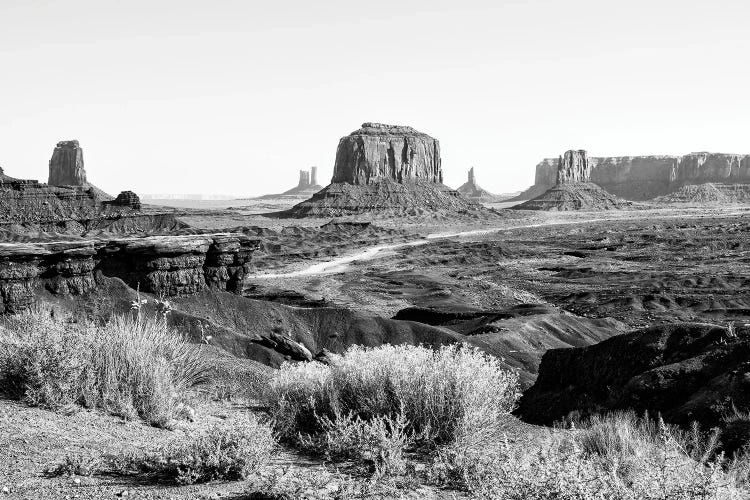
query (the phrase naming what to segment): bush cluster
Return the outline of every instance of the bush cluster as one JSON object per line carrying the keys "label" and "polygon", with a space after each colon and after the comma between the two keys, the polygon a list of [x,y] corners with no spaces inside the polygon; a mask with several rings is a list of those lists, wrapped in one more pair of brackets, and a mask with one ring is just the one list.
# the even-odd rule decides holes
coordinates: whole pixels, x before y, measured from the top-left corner
{"label": "bush cluster", "polygon": [[284,364],[265,393],[279,436],[293,441],[301,435],[308,436],[326,432],[328,424],[344,418],[353,423],[385,417],[393,421],[403,417],[406,431],[424,444],[441,444],[479,438],[496,427],[498,420],[513,409],[518,396],[517,375],[501,368],[499,361],[469,346],[445,346],[435,350],[422,347],[385,345],[377,348],[351,347],[345,354],[332,356],[330,363]]}
{"label": "bush cluster", "polygon": [[126,418],[141,418],[155,425],[166,425],[174,416],[181,399],[187,389],[203,381],[209,367],[196,349],[168,327],[164,319],[133,319],[127,316],[114,318],[102,325],[53,318],[40,312],[4,318],[0,326],[0,384],[10,396],[24,401],[31,405],[54,409],[75,405],[101,409]]}
{"label": "bush cluster", "polygon": [[221,422],[190,435],[176,439],[155,451],[143,454],[128,454],[110,458],[110,472],[126,475],[146,476],[165,483],[184,485],[208,482],[218,480],[242,480],[259,471],[268,461],[276,443],[270,426],[251,415],[245,415],[226,422]]}
{"label": "bush cluster", "polygon": [[740,464],[723,460],[722,454],[716,454],[716,435],[681,431],[658,420],[640,419],[630,412],[595,417],[571,430],[546,431],[521,443],[503,442],[492,448],[476,449],[445,448],[436,458],[432,472],[436,481],[466,488],[477,498],[540,499],[585,499],[606,498],[629,499],[724,499],[743,498],[748,493],[737,474]]}

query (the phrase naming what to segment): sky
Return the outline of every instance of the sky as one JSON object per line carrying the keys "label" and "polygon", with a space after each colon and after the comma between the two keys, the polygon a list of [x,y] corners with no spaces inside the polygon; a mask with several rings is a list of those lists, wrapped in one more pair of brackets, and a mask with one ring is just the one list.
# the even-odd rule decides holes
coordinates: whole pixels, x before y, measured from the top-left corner
{"label": "sky", "polygon": [[299,170],[318,165],[321,185],[331,178],[338,140],[369,121],[412,126],[440,140],[445,183],[458,188],[473,165],[480,186],[497,194],[518,191],[533,184],[535,163],[570,149],[587,149],[592,156],[683,154],[695,151],[750,153],[750,3],[745,0],[491,0],[266,1],[246,0],[99,0],[81,1],[0,0],[0,164],[10,176],[46,181],[52,149],[59,140],[80,140],[89,181],[108,192],[229,194],[251,196],[283,191],[297,184]]}

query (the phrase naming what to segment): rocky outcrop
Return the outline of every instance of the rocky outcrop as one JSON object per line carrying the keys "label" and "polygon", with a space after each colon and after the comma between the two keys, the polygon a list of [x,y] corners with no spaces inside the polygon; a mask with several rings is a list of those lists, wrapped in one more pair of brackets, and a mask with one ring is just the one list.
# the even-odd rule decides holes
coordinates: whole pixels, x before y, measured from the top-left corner
{"label": "rocky outcrop", "polygon": [[410,127],[367,122],[360,129],[341,139],[337,150],[332,183],[341,182],[358,185],[364,185],[384,179],[388,179],[401,183],[411,181],[443,182],[439,141]]}
{"label": "rocky outcrop", "polygon": [[58,187],[41,184],[34,180],[7,180],[0,183],[0,224],[33,224],[95,218],[99,213],[101,206],[95,192],[90,188],[81,186],[71,187]]}
{"label": "rocky outcrop", "polygon": [[601,411],[632,409],[638,412],[648,411],[652,415],[661,414],[667,421],[683,425],[697,420],[705,429],[721,424],[723,416],[731,411],[733,405],[740,411],[750,411],[750,328],[746,326],[730,331],[723,327],[706,324],[687,323],[674,325],[662,325],[615,337],[589,347],[547,350],[542,359],[536,383],[522,396],[518,413],[529,423],[550,424],[572,413],[582,416]]}
{"label": "rocky outcrop", "polygon": [[264,195],[258,198],[260,199],[293,198],[307,198],[323,188],[317,184],[317,167],[313,166],[309,171],[303,170],[299,170],[299,181],[297,186],[283,193]]}
{"label": "rocky outcrop", "polygon": [[542,194],[513,208],[525,210],[558,211],[585,210],[603,210],[620,209],[630,204],[609,193],[597,185],[590,182],[592,168],[585,150],[569,150],[562,156],[558,160],[555,186],[549,189]]}
{"label": "rocky outcrop", "polygon": [[457,190],[461,195],[468,199],[476,201],[490,201],[496,197],[493,194],[485,190],[479,186],[476,180],[474,169],[472,166],[468,173],[468,179],[466,183],[460,186]]}
{"label": "rocky outcrop", "polygon": [[48,184],[52,186],[82,186],[86,185],[86,173],[84,167],[83,152],[78,140],[71,140],[58,142],[49,163],[49,177]]}
{"label": "rocky outcrop", "polygon": [[364,123],[360,129],[341,139],[338,145],[332,183],[316,193],[309,199],[296,205],[289,210],[275,214],[281,217],[334,217],[373,213],[390,216],[421,215],[427,212],[474,212],[484,210],[481,206],[469,200],[442,184],[443,177],[439,141],[410,127],[375,123]]}
{"label": "rocky outcrop", "polygon": [[141,210],[141,203],[140,199],[137,194],[131,191],[122,191],[114,200],[102,202],[104,206],[110,206],[124,208],[129,208],[135,210]]}
{"label": "rocky outcrop", "polygon": [[571,184],[589,182],[591,177],[591,166],[588,159],[586,150],[567,150],[564,155],[559,158],[556,179],[556,185]]}
{"label": "rocky outcrop", "polygon": [[[589,158],[591,169],[591,181],[617,196],[633,200],[645,200],[669,194],[686,185],[708,183],[718,183],[735,184],[750,183],[750,155],[741,155],[699,152],[681,156],[667,156],[663,155],[645,156],[593,157]],[[546,159],[536,165],[535,184],[524,195],[527,200],[541,189],[548,189],[556,185],[556,159]]]}
{"label": "rocky outcrop", "polygon": [[120,278],[131,287],[146,292],[170,297],[194,294],[211,288],[239,293],[253,253],[258,247],[258,239],[241,234],[222,233],[209,235],[160,236],[111,240],[94,240],[56,243],[0,243],[0,312],[15,313],[29,308],[34,302],[39,291],[45,290],[56,295],[82,295],[97,287],[97,275]]}

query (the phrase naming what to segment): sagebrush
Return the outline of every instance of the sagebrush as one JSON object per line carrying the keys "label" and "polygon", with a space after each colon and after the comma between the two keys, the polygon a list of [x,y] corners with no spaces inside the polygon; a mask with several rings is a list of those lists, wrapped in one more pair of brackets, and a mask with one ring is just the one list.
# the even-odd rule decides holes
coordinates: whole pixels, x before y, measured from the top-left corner
{"label": "sagebrush", "polygon": [[275,444],[272,428],[252,415],[244,415],[225,422],[221,422],[188,436],[177,438],[155,451],[144,453],[128,453],[109,459],[110,471],[119,474],[149,477],[156,481],[181,485],[203,483],[218,480],[242,480],[259,471],[268,461]]}
{"label": "sagebrush", "polygon": [[36,406],[57,409],[73,404],[101,409],[126,418],[141,418],[156,425],[164,425],[174,418],[175,411],[187,389],[203,381],[209,368],[197,349],[169,327],[164,319],[116,317],[103,324],[73,321],[69,318],[53,318],[46,314],[37,312],[6,318],[0,324],[0,384],[10,396]]}
{"label": "sagebrush", "polygon": [[435,350],[422,347],[403,345],[398,346],[387,345],[376,348],[352,347],[342,355],[332,355],[329,366],[320,363],[284,364],[269,385],[265,395],[280,436],[289,440],[330,431],[328,423],[344,418],[356,421],[368,422],[385,417],[393,422],[400,418],[405,420],[404,432],[425,444],[441,444],[470,439],[481,439],[495,430],[497,421],[513,409],[519,394],[516,374],[502,368],[498,360],[468,346],[445,346]]}

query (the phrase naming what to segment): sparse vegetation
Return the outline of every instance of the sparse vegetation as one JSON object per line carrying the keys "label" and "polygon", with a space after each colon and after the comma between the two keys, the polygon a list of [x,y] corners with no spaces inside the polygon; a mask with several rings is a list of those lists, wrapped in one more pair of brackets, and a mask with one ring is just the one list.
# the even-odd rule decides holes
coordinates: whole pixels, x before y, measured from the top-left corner
{"label": "sparse vegetation", "polygon": [[353,347],[341,356],[333,355],[330,366],[317,363],[283,365],[265,393],[278,432],[282,438],[293,441],[299,437],[331,432],[330,423],[344,418],[351,422],[369,422],[386,416],[391,423],[404,418],[404,431],[423,444],[439,444],[480,439],[495,430],[498,419],[512,411],[518,396],[517,375],[501,368],[497,360],[472,347],[464,346],[444,346],[437,350],[406,345],[396,346],[386,345],[375,348]]}
{"label": "sparse vegetation", "polygon": [[164,319],[116,317],[101,325],[69,319],[55,319],[46,314],[38,312],[6,318],[0,324],[0,384],[10,396],[24,401],[31,405],[59,409],[74,404],[101,409],[129,419],[139,417],[155,425],[165,426],[172,420],[187,389],[203,381],[208,368],[196,349],[168,327]]}
{"label": "sparse vegetation", "polygon": [[242,480],[257,472],[268,462],[271,452],[275,445],[275,440],[270,426],[251,415],[246,416],[217,424],[186,437],[175,439],[155,452],[124,455],[110,458],[110,472],[126,475],[144,475],[157,481],[181,485],[210,482],[216,480]]}
{"label": "sparse vegetation", "polygon": [[714,434],[702,435],[696,430],[686,433],[658,421],[637,418],[631,414],[615,414],[604,417],[595,417],[577,429],[550,431],[521,443],[502,442],[492,448],[445,448],[436,458],[432,474],[437,482],[462,486],[479,498],[538,499],[585,499],[604,498],[647,499],[710,499],[743,498],[746,493],[735,472],[740,464],[725,461],[721,454],[716,455],[716,438]]}

